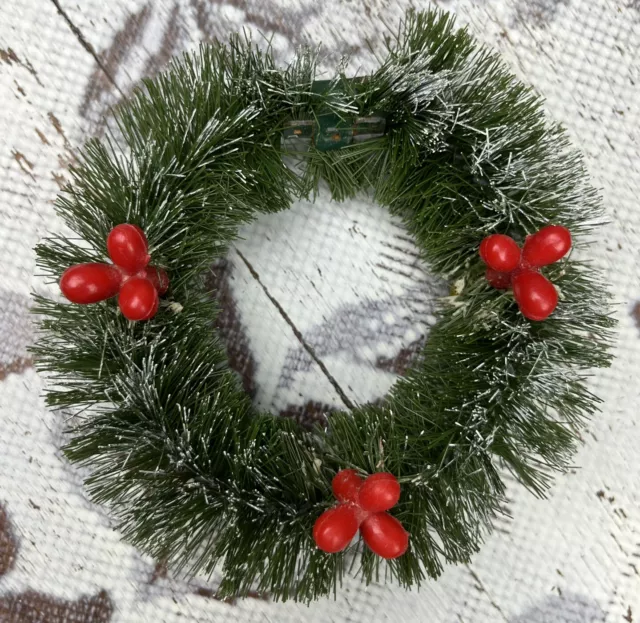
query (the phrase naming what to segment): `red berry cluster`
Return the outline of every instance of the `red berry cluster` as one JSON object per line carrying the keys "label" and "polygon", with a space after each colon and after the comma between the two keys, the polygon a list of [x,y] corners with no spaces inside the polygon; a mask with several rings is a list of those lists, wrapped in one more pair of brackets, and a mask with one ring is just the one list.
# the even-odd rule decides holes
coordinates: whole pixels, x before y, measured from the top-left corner
{"label": "red berry cluster", "polygon": [[501,289],[513,288],[514,296],[521,312],[528,319],[538,321],[547,319],[555,309],[558,302],[558,294],[554,285],[539,272],[540,268],[555,262],[567,254],[572,245],[570,232],[562,226],[550,225],[527,237],[521,252],[516,242],[509,236],[498,234],[488,236],[481,243],[479,252],[482,259],[487,266],[486,278],[493,287]]}
{"label": "red berry cluster", "polygon": [[64,296],[73,303],[86,304],[98,302],[118,295],[118,304],[123,314],[127,319],[135,321],[151,319],[156,313],[159,305],[159,297],[168,291],[169,281],[166,272],[160,268],[149,266],[148,241],[142,229],[133,224],[121,224],[112,229],[107,239],[107,251],[114,264],[98,263],[88,263],[72,266],[63,273],[60,282],[60,287]]}
{"label": "red berry cluster", "polygon": [[326,511],[316,520],[313,530],[313,538],[320,549],[328,553],[336,553],[346,548],[359,529],[364,541],[373,552],[386,559],[392,559],[401,556],[407,549],[409,536],[397,519],[385,512],[396,504],[400,496],[400,486],[395,476],[389,473],[374,473],[363,481],[353,469],[341,470],[333,479],[332,484],[333,493],[340,503],[336,506]]}

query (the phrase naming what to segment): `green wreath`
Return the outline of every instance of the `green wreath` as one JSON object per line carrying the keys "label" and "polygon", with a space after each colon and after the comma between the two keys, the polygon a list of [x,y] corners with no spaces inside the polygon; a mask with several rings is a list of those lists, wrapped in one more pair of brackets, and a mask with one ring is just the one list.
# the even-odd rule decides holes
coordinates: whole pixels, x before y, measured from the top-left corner
{"label": "green wreath", "polygon": [[[566,469],[584,420],[596,412],[598,400],[584,384],[590,368],[608,365],[612,322],[601,277],[589,263],[570,257],[540,270],[521,264],[506,267],[526,236],[550,225],[567,227],[578,246],[599,226],[601,204],[563,130],[545,118],[540,99],[444,12],[409,13],[380,68],[371,77],[315,82],[315,55],[303,50],[287,68],[278,70],[272,57],[237,36],[226,46],[215,43],[182,58],[117,110],[118,136],[87,142],[69,188],[57,200],[57,210],[77,237],[52,236],[36,248],[40,266],[58,282],[66,269],[66,295],[86,304],[119,293],[119,305],[112,299],[89,306],[37,298],[43,334],[35,349],[40,369],[53,375],[48,404],[75,413],[66,456],[92,468],[86,486],[95,501],[108,504],[126,540],[175,568],[210,573],[222,561],[221,595],[241,595],[255,589],[281,599],[311,600],[335,591],[348,564],[358,561],[357,572],[367,583],[378,579],[383,556],[385,573],[407,588],[441,572],[443,562],[468,562],[504,501],[503,467],[538,495],[544,493],[554,471]],[[292,199],[312,194],[323,179],[337,202],[364,190],[403,219],[431,270],[454,284],[420,357],[382,403],[331,414],[325,429],[305,430],[290,420],[255,411],[226,362],[225,349],[211,327],[216,309],[202,279],[214,258],[223,256],[241,224],[261,213],[288,209]],[[557,308],[545,322],[530,321],[515,280],[524,269],[561,293]],[[291,136],[307,144],[294,155],[305,163],[297,173],[282,162]],[[336,541],[317,548],[326,517],[338,514]],[[482,251],[488,271],[478,256],[479,243],[489,234],[495,245]],[[85,265],[71,285],[68,268]],[[351,537],[359,526],[368,546]],[[385,529],[398,539],[387,548]],[[546,241],[533,236],[544,255]]]}

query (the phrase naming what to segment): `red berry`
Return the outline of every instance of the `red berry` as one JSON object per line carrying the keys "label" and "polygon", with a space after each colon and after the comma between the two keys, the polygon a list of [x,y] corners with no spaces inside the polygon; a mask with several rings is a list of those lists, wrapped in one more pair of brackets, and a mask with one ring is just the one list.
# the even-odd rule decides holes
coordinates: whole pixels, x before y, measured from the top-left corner
{"label": "red berry", "polygon": [[514,296],[521,312],[526,318],[535,321],[545,320],[556,308],[558,301],[558,294],[554,285],[545,277],[539,273],[533,271],[525,270],[513,276],[512,281]]}
{"label": "red berry", "polygon": [[147,266],[145,270],[146,278],[150,280],[158,292],[160,296],[164,295],[167,291],[169,286],[169,281],[167,273],[164,269],[153,266]]}
{"label": "red berry", "polygon": [[557,261],[567,254],[571,247],[572,242],[569,230],[564,227],[555,225],[551,225],[543,228],[536,233],[527,237],[524,245],[522,254],[524,263],[529,266],[534,267],[540,267],[553,263]]}
{"label": "red berry", "polygon": [[329,553],[335,553],[341,551],[347,547],[355,535],[359,526],[354,506],[342,504],[324,512],[316,521],[313,528],[313,537],[316,544],[322,551]]}
{"label": "red berry", "polygon": [[142,277],[132,277],[124,283],[120,291],[118,302],[123,315],[128,319],[133,321],[146,320],[151,318],[156,314],[159,302],[158,293],[150,280]]}
{"label": "red berry", "polygon": [[134,227],[141,235],[144,239],[146,242],[147,240],[146,236],[142,228],[137,225],[133,224],[132,223],[132,227]]}
{"label": "red berry", "polygon": [[490,268],[486,268],[485,276],[490,285],[497,289],[508,289],[511,284],[511,273],[505,273],[496,271]]}
{"label": "red berry", "polygon": [[73,266],[64,271],[60,281],[60,287],[64,296],[73,303],[88,304],[104,300],[116,295],[120,287],[122,277],[119,271],[112,265],[96,263],[86,263]]}
{"label": "red berry", "polygon": [[375,513],[388,510],[394,506],[398,501],[400,497],[400,486],[395,476],[389,473],[380,472],[370,475],[365,481],[358,494],[359,505],[364,511]]}
{"label": "red berry", "polygon": [[386,559],[391,559],[399,557],[407,551],[409,535],[404,529],[402,525],[395,517],[383,512],[370,515],[362,524],[360,529],[362,537],[369,548],[378,555]]}
{"label": "red berry", "polygon": [[335,496],[340,502],[346,502],[357,503],[358,491],[362,484],[362,480],[355,470],[351,469],[347,469],[339,471],[332,481],[332,489]]}
{"label": "red berry", "polygon": [[112,229],[107,239],[107,249],[110,257],[114,263],[129,273],[135,273],[145,268],[150,261],[150,257],[148,253],[148,243],[145,235],[139,227],[131,224],[120,224]]}
{"label": "red berry", "polygon": [[511,272],[518,266],[520,259],[520,250],[517,244],[511,237],[501,234],[495,234],[487,237],[482,241],[479,251],[481,258],[488,267],[499,272]]}

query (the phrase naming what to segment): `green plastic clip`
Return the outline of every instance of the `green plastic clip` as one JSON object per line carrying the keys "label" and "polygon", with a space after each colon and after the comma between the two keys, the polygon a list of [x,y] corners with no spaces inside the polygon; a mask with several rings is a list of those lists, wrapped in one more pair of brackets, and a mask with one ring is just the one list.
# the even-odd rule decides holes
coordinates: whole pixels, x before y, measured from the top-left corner
{"label": "green plastic clip", "polygon": [[[319,113],[316,119],[296,120],[289,121],[283,132],[284,139],[291,138],[306,139],[320,151],[327,151],[342,148],[357,142],[375,139],[384,135],[386,123],[384,117],[380,116],[343,118],[333,112]],[[315,81],[312,88],[313,93],[325,93],[330,87],[331,81]]]}

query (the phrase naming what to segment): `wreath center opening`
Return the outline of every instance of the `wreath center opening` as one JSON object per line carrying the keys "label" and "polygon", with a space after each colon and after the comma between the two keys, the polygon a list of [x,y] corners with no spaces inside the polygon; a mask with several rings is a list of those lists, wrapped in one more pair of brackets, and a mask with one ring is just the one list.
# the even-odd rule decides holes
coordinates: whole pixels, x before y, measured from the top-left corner
{"label": "wreath center opening", "polygon": [[209,284],[222,308],[216,323],[226,347],[230,365],[238,374],[257,408],[295,419],[304,425],[323,423],[326,413],[382,399],[419,353],[436,318],[437,301],[447,292],[444,283],[429,271],[404,225],[364,193],[342,202],[333,201],[328,188],[321,188],[314,200],[296,200],[288,211],[258,217],[252,224],[242,227],[226,258],[212,267]]}

